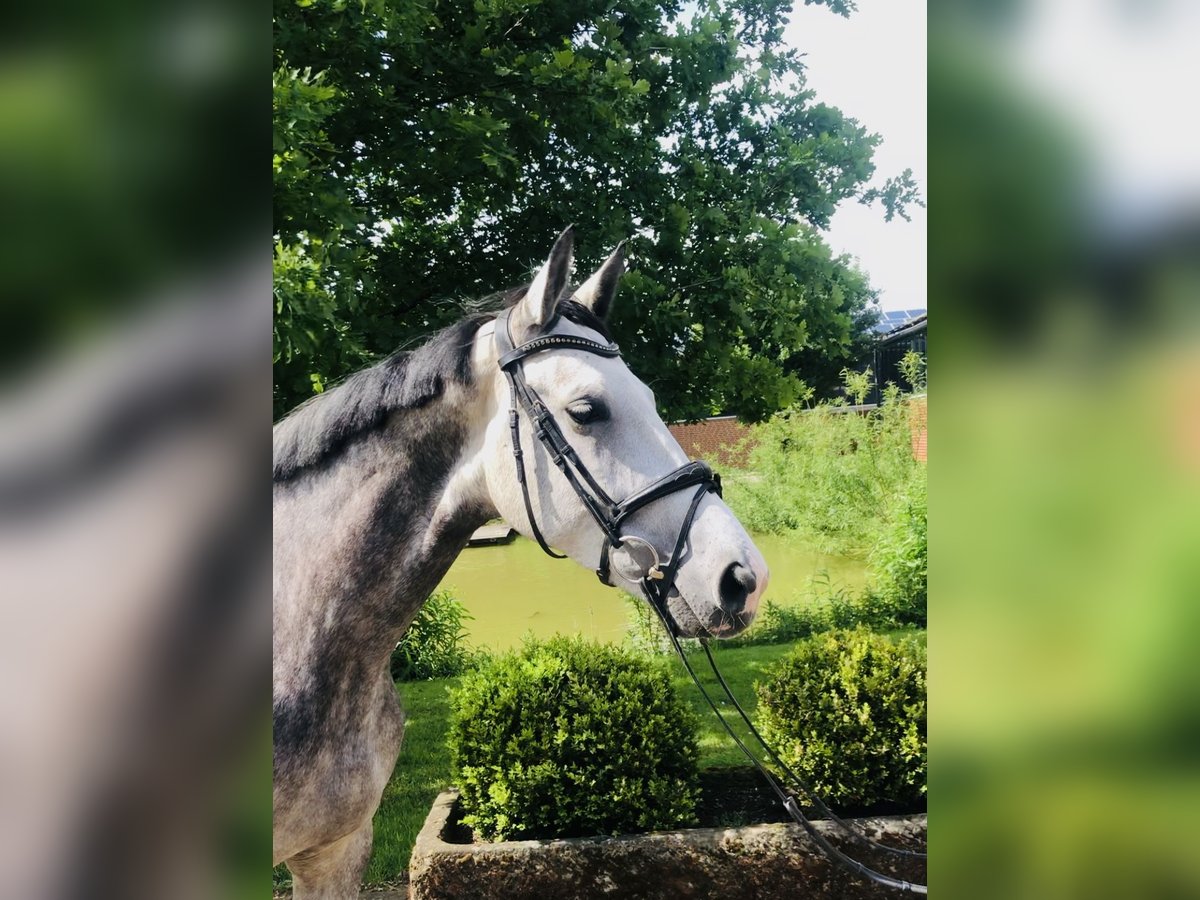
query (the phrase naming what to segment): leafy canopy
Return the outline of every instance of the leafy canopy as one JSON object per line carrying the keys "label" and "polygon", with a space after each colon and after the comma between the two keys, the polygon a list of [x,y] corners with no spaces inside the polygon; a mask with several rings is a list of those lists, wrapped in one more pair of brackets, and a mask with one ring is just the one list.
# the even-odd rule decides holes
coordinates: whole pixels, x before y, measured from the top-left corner
{"label": "leafy canopy", "polygon": [[[614,329],[635,372],[652,385],[668,418],[699,418],[722,410],[758,420],[827,384],[852,360],[872,319],[873,290],[847,258],[834,256],[819,234],[842,201],[882,202],[889,217],[916,201],[910,173],[868,189],[877,137],[806,90],[800,55],[780,45],[790,1],[702,2],[694,9],[669,0],[359,0],[277,0],[275,9],[274,170],[276,413],[281,413],[328,381],[458,318],[460,300],[526,281],[562,226],[576,223],[580,270],[595,266],[624,237],[633,263],[614,314]],[[848,14],[852,3],[820,0],[838,14]]]}

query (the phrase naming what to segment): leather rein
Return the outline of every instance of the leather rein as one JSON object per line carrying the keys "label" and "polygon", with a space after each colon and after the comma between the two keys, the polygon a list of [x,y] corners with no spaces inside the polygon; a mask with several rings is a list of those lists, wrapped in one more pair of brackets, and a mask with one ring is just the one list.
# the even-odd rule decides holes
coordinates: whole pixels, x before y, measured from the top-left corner
{"label": "leather rein", "polygon": [[[847,855],[827,839],[802,812],[796,799],[746,745],[730,725],[692,667],[667,608],[667,600],[675,580],[690,530],[702,498],[709,492],[722,496],[720,477],[703,461],[688,462],[619,502],[612,499],[589,472],[567,440],[552,413],[526,381],[520,364],[531,355],[557,349],[577,350],[609,358],[620,357],[619,346],[570,335],[544,334],[516,346],[511,331],[510,308],[497,315],[494,337],[501,367],[510,387],[509,426],[518,481],[531,531],[543,551],[555,558],[566,558],[550,549],[537,524],[529,491],[520,439],[520,410],[524,410],[536,437],[605,535],[595,574],[610,587],[611,550],[632,546],[648,549],[652,562],[640,567],[639,584],[647,600],[662,621],[672,645],[690,677],[729,735],[769,784],[792,819],[801,825],[826,856],[877,884],[917,894],[927,894],[927,886],[884,874]],[[865,850],[911,859],[924,859],[927,854],[888,846],[865,836],[830,810],[816,793],[780,759],[759,733],[719,672],[706,638],[698,640],[723,693],[749,731],[788,780],[799,787],[818,811]],[[692,487],[696,488],[672,549],[664,564],[653,544],[635,535],[623,533],[623,524],[630,515],[658,500]]]}

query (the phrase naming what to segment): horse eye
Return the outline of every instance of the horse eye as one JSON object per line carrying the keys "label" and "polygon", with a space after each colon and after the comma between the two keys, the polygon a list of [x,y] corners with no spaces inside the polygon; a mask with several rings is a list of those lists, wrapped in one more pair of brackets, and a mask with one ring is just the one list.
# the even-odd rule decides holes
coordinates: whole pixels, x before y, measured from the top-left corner
{"label": "horse eye", "polygon": [[599,400],[582,400],[574,403],[565,410],[573,421],[580,425],[587,425],[606,420],[609,415],[608,408]]}

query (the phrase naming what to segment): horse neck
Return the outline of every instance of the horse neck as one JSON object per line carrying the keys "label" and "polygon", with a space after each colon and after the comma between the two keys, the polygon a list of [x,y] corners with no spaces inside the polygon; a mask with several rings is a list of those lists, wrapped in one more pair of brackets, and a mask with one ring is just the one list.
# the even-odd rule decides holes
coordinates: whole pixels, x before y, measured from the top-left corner
{"label": "horse neck", "polygon": [[454,389],[423,408],[395,412],[384,427],[355,441],[329,466],[283,486],[276,498],[276,629],[293,633],[276,636],[278,646],[328,647],[331,640],[347,648],[368,647],[389,652],[466,543],[472,531],[494,514],[487,497],[469,489],[472,478],[461,471],[477,440],[471,418],[473,399],[464,395],[467,389]]}

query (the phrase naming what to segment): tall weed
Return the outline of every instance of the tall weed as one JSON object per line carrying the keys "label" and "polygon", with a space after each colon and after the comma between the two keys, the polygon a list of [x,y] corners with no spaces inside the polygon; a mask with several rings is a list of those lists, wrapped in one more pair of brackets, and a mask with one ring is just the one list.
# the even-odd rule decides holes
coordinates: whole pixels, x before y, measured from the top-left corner
{"label": "tall weed", "polygon": [[[625,644],[638,654],[654,656],[661,655],[670,655],[675,652],[673,645],[658,614],[652,609],[647,601],[623,591],[621,595],[626,607],[626,627]],[[696,649],[699,645],[697,639],[683,638],[679,641],[686,650]]]}
{"label": "tall weed", "polygon": [[898,388],[888,384],[880,408],[864,412],[851,411],[842,403],[825,404],[809,409],[791,409],[754,429],[747,470],[727,479],[726,500],[744,524],[752,531],[780,534],[795,533],[820,550],[863,558],[892,524],[893,497],[912,480],[920,465],[912,454],[908,408]]}
{"label": "tall weed", "polygon": [[872,589],[891,610],[898,623],[925,626],[927,621],[927,484],[925,472],[922,467],[907,487],[896,495],[890,526],[871,553],[873,574]]}
{"label": "tall weed", "polygon": [[797,596],[789,603],[777,603],[769,599],[765,600],[756,620],[748,631],[730,641],[736,645],[748,645],[792,643],[835,629],[863,628],[873,631],[892,631],[915,623],[898,615],[893,601],[870,589],[857,594],[842,586],[835,586],[825,578],[815,580],[812,589],[802,596]]}
{"label": "tall weed", "polygon": [[927,390],[927,358],[922,354],[910,349],[897,364],[902,376],[910,386],[913,392],[918,394],[923,393]]}
{"label": "tall weed", "polygon": [[394,650],[390,665],[392,678],[396,681],[412,681],[455,676],[471,669],[477,662],[478,653],[467,646],[465,622],[472,619],[463,604],[447,590],[441,590],[430,596]]}

